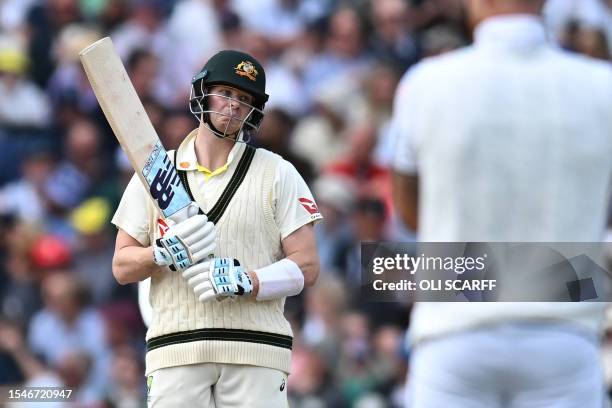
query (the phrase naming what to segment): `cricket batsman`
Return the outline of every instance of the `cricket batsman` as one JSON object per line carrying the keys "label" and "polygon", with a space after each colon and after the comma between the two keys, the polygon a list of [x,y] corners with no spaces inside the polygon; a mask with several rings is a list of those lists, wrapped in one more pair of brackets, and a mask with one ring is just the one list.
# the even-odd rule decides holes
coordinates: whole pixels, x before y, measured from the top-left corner
{"label": "cricket batsman", "polygon": [[291,164],[272,152],[246,144],[260,126],[268,96],[265,92],[265,73],[261,64],[248,54],[227,50],[214,55],[191,81],[190,109],[200,125],[187,136],[177,150],[169,153],[184,185],[195,203],[192,217],[173,225],[162,216],[136,175],[128,185],[112,221],[118,228],[112,272],[119,283],[126,284],[151,278],[150,302],[152,307],[152,318],[147,334],[146,369],[149,407],[287,407],[286,385],[292,346],[292,330],[283,315],[285,297],[299,294],[305,286],[312,286],[320,273],[313,226],[322,217],[306,184]]}

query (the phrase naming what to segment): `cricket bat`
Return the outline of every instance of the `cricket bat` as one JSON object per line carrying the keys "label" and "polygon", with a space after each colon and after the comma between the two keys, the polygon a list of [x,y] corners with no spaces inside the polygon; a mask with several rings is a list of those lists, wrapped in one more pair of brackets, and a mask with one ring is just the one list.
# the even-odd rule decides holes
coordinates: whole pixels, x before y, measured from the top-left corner
{"label": "cricket bat", "polygon": [[122,62],[115,50],[110,37],[104,37],[80,51],[79,56],[95,95],[115,135],[138,176],[164,217],[178,223],[187,218],[189,207],[192,202],[164,148],[130,80]]}
{"label": "cricket bat", "polygon": [[[109,37],[105,37],[84,48],[79,54],[84,69],[97,99],[115,135],[126,154],[136,173],[165,218],[178,222],[188,218],[192,202],[164,148],[147,114]],[[145,325],[149,325],[152,313],[148,297],[150,285],[150,278],[139,283],[139,306]]]}

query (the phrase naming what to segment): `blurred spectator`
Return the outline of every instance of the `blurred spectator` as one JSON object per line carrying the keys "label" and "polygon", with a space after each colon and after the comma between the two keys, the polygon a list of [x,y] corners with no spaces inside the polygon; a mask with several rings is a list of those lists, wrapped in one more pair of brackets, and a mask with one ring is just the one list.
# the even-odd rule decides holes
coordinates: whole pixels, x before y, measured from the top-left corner
{"label": "blurred spectator", "polygon": [[[232,0],[233,9],[237,11],[246,28],[249,30],[264,36],[269,42],[269,50],[275,54],[291,46],[300,35],[305,25],[305,20],[303,16],[300,12],[300,1],[296,0],[259,0],[254,8],[253,3],[243,0]],[[273,96],[274,92],[268,92]],[[250,7],[248,3],[252,3]]]}
{"label": "blurred spectator", "polygon": [[355,188],[347,178],[331,175],[322,175],[313,183],[313,193],[320,211],[326,222],[315,225],[315,231],[322,274],[332,273],[341,277],[347,252],[353,242],[353,231],[349,222],[353,209],[355,198]]}
{"label": "blurred spectator", "polygon": [[82,114],[93,114],[98,108],[97,102],[78,58],[78,52],[101,37],[100,33],[97,29],[79,24],[70,24],[62,29],[58,34],[54,51],[55,61],[57,65],[49,79],[47,86],[48,91],[54,106],[55,121],[60,130],[65,130]]}
{"label": "blurred spectator", "polygon": [[128,346],[123,346],[113,351],[111,367],[111,384],[108,391],[107,400],[117,408],[140,408],[145,397],[146,390],[142,373],[144,368],[140,361],[140,357],[133,349]]}
{"label": "blurred spectator", "polygon": [[57,359],[54,364],[54,369],[62,380],[64,386],[73,390],[75,403],[87,407],[94,407],[102,402],[103,396],[103,391],[97,389],[94,383],[89,379],[92,375],[92,368],[93,363],[91,354],[76,347],[64,351]]}
{"label": "blurred spectator", "polygon": [[266,38],[259,34],[248,32],[244,35],[242,48],[260,62],[265,69],[266,77],[266,92],[271,96],[266,103],[266,110],[278,108],[286,111],[293,116],[298,116],[304,114],[306,110],[308,101],[305,95],[305,91],[294,72],[289,69],[273,57],[271,53],[269,42]]}
{"label": "blurred spectator", "polygon": [[612,50],[609,48],[608,41],[606,34],[603,30],[598,28],[580,27],[577,34],[576,45],[576,51],[587,56],[598,59],[609,61],[612,54]]}
{"label": "blurred spectator", "polygon": [[406,362],[402,355],[403,342],[405,338],[401,327],[387,324],[379,327],[372,336],[372,343],[374,358],[372,365],[372,370],[377,380],[376,389],[381,395],[390,395],[394,406],[402,406],[404,397],[406,372]]}
{"label": "blurred spectator", "polygon": [[338,381],[345,399],[350,403],[354,403],[362,396],[376,389],[378,380],[372,366],[373,362],[373,354],[370,342],[370,330],[368,321],[366,316],[360,313],[354,312],[350,312],[343,316],[341,327],[342,333],[340,356],[337,369]]}
{"label": "blurred spectator", "polygon": [[108,201],[99,197],[88,199],[72,212],[70,216],[71,223],[79,238],[74,253],[74,267],[76,274],[82,282],[86,282],[95,290],[92,294],[93,302],[100,303],[110,299],[114,290],[119,287],[112,275],[110,266],[112,262],[113,250],[113,241],[110,231],[109,224],[111,213],[111,207]]}
{"label": "blurred spectator", "polygon": [[374,32],[370,39],[370,45],[376,58],[380,60],[392,62],[399,70],[404,71],[419,59],[421,50],[420,45],[416,36],[411,30],[413,29],[409,16],[408,3],[404,0],[370,0],[369,3],[373,28]]}
{"label": "blurred spectator", "polygon": [[350,78],[360,75],[371,63],[371,59],[367,53],[366,46],[365,27],[360,17],[354,9],[346,7],[338,10],[330,17],[329,30],[326,40],[326,47],[323,53],[314,55],[307,65],[303,75],[304,83],[309,99],[313,99],[320,88],[327,86],[337,79]]}
{"label": "blurred spectator", "polygon": [[24,347],[23,336],[17,326],[9,321],[0,320],[0,386],[3,386],[23,383],[29,370],[33,375],[42,364],[29,364],[29,359],[22,361],[18,360],[20,356],[27,356],[32,357],[27,347]]}
{"label": "blurred spectator", "polygon": [[58,237],[50,235],[40,235],[28,246],[29,250],[29,255],[32,267],[36,273],[38,279],[42,278],[50,271],[62,270],[70,266],[72,259],[72,253],[66,242]]}
{"label": "blurred spectator", "polygon": [[27,77],[26,70],[32,65],[22,46],[16,38],[1,36],[0,41],[0,127],[7,128],[42,128],[49,125],[51,109],[48,98],[40,88]]}
{"label": "blurred spectator", "polygon": [[39,276],[37,267],[32,256],[36,249],[37,244],[41,241],[38,230],[30,225],[14,221],[4,226],[3,230],[10,239],[6,241],[4,261],[2,265],[3,272],[2,283],[0,287],[0,314],[14,321],[28,322],[40,307],[41,303],[38,285]]}
{"label": "blurred spectator", "polygon": [[317,172],[321,172],[326,165],[344,155],[349,148],[348,136],[346,130],[360,119],[365,117],[366,107],[365,98],[359,84],[359,78],[339,78],[333,83],[321,88],[314,97],[315,109],[313,113],[298,122],[291,137],[290,148],[296,155],[310,162]]}
{"label": "blurred spectator", "polygon": [[551,38],[555,39],[563,45],[565,44],[568,26],[584,27],[590,30],[601,30],[605,34],[610,53],[612,53],[612,3],[608,0],[547,0],[543,12],[544,17],[548,30],[551,34]]}
{"label": "blurred spectator", "polygon": [[[5,321],[0,321],[0,353],[6,353],[15,363],[20,375],[19,377],[14,377],[15,382],[10,383],[0,381],[0,384],[11,385],[22,385],[25,387],[63,387],[65,385],[61,378],[53,371],[48,368],[38,359],[34,356],[27,346],[21,329],[15,324]],[[9,403],[5,406],[8,408],[28,407],[33,408],[40,402],[20,402],[18,403]],[[64,406],[64,402],[46,402],[44,407],[59,408]],[[0,371],[2,378],[6,375],[5,366],[0,365],[4,369]]]}
{"label": "blurred spectator", "polygon": [[[105,0],[97,4],[96,5],[96,0],[86,0],[84,1],[80,1],[80,8],[82,13],[88,13],[87,17],[93,18],[105,32],[113,32],[115,29],[129,18],[129,14],[132,6],[137,5],[139,0],[132,1],[118,0]],[[148,3],[156,3],[158,0],[152,0]]]}
{"label": "blurred spectator", "polygon": [[158,68],[159,62],[157,57],[152,53],[143,49],[135,49],[129,54],[129,58],[127,60],[127,70],[131,81],[138,95],[141,100],[147,100],[153,98],[154,94],[155,82],[158,72]]}
{"label": "blurred spectator", "polygon": [[221,29],[214,9],[210,2],[201,0],[185,0],[176,4],[171,14],[165,23],[154,46],[154,51],[160,60],[160,69],[156,92],[157,99],[169,108],[181,107],[186,106],[188,100],[189,88],[186,84],[190,84],[193,73],[199,71],[206,60],[223,47]]}
{"label": "blurred spectator", "polygon": [[115,160],[115,166],[118,170],[119,174],[117,180],[117,190],[123,191],[129,182],[132,177],[134,173],[134,169],[129,161],[127,154],[119,147],[115,150],[114,162]]}
{"label": "blurred spectator", "polygon": [[396,67],[382,62],[377,62],[363,79],[363,86],[367,104],[366,117],[362,119],[374,127],[376,134],[376,145],[372,154],[372,160],[378,165],[387,169],[390,165],[395,147],[395,142],[387,130],[389,125],[392,112],[394,94],[402,74]]}
{"label": "blurred spectator", "polygon": [[161,127],[160,132],[160,137],[166,149],[170,150],[178,148],[178,147],[185,137],[187,135],[196,127],[193,116],[184,110],[179,109],[168,112],[165,118],[160,124]]}
{"label": "blurred spectator", "polygon": [[46,183],[45,191],[50,201],[52,208],[61,213],[77,206],[104,175],[103,168],[99,129],[90,121],[86,119],[73,122],[67,131],[64,149],[64,159],[52,173]]}
{"label": "blurred spectator", "polygon": [[5,32],[15,34],[23,34],[24,25],[26,16],[32,5],[40,0],[4,0],[0,5],[0,32]]}
{"label": "blurred spectator", "polygon": [[358,200],[353,213],[352,226],[354,231],[353,240],[350,247],[346,252],[346,256],[343,269],[348,288],[352,290],[352,294],[356,295],[361,285],[361,265],[360,258],[361,250],[360,246],[361,242],[375,242],[388,240],[387,227],[386,223],[387,219],[387,211],[384,203],[380,199],[363,197]]}
{"label": "blurred spectator", "polygon": [[396,66],[380,61],[373,65],[371,69],[362,77],[362,86],[367,105],[366,112],[366,121],[379,132],[382,127],[386,126],[391,116],[393,104],[394,93],[403,71],[398,70]]}
{"label": "blurred spectator", "polygon": [[422,41],[423,57],[430,57],[442,54],[462,47],[468,44],[466,40],[462,35],[454,26],[447,24],[439,24],[427,29],[422,35]]}
{"label": "blurred spectator", "polygon": [[[87,368],[87,388],[92,387],[98,392],[102,392],[108,381],[107,375],[110,353],[106,343],[105,324],[97,310],[87,307],[87,297],[86,288],[69,272],[56,272],[44,278],[41,289],[43,297],[44,307],[31,319],[28,336],[28,343],[32,350],[40,355],[53,366],[64,364],[68,374],[77,376],[73,381],[82,381],[86,365],[92,364],[91,373]],[[71,356],[70,353],[81,349],[88,357],[84,356],[80,353]]]}
{"label": "blurred spectator", "polygon": [[123,61],[127,61],[137,50],[150,50],[155,42],[160,29],[162,13],[160,1],[155,1],[135,0],[128,3],[129,10],[127,19],[112,30],[111,37],[116,50]]}
{"label": "blurred spectator", "polygon": [[383,201],[387,207],[386,212],[390,214],[392,207],[391,184],[390,173],[389,169],[381,166],[374,162],[373,156],[374,148],[377,142],[377,137],[376,130],[370,124],[364,123],[360,123],[348,130],[349,144],[347,154],[335,161],[329,164],[325,169],[325,173],[346,177],[351,180],[351,183],[357,187],[357,196],[376,198]]}
{"label": "blurred spectator", "polygon": [[296,347],[292,353],[292,365],[291,374],[288,379],[288,393],[289,405],[293,408],[324,408],[328,407],[343,408],[350,406],[344,400],[338,389],[336,389],[332,380],[330,371],[333,366],[317,353],[307,348]]}
{"label": "blurred spectator", "polygon": [[135,296],[136,288],[129,287],[125,290],[130,290],[130,295],[122,298],[116,298],[101,305],[98,309],[104,317],[106,324],[106,342],[112,350],[120,349],[125,346],[131,347],[138,351],[140,355],[144,355],[144,345],[142,339],[145,334],[146,330],[139,312]]}
{"label": "blurred spectator", "polygon": [[26,28],[28,33],[29,43],[29,50],[28,54],[31,60],[37,63],[30,65],[30,73],[33,80],[41,87],[46,87],[49,79],[55,68],[56,61],[54,60],[53,49],[54,40],[60,31],[67,25],[80,22],[81,18],[78,0],[49,0],[42,2],[38,1],[33,3],[32,7],[28,12],[26,20]]}
{"label": "blurred spectator", "polygon": [[338,354],[340,346],[340,323],[348,305],[347,293],[341,278],[329,275],[323,275],[314,287],[306,293],[305,314],[301,337],[305,346],[317,351],[331,366],[335,366],[338,360]]}
{"label": "blurred spectator", "polygon": [[295,122],[294,118],[282,109],[277,108],[268,110],[258,133],[255,139],[255,143],[281,156],[292,164],[309,185],[313,177],[313,169],[310,163],[294,154],[289,147],[291,137]]}
{"label": "blurred spectator", "polygon": [[53,171],[55,163],[50,153],[44,150],[39,151],[34,151],[26,155],[21,165],[21,178],[13,182],[6,185],[0,189],[0,214],[15,214],[21,221],[31,223],[41,223],[46,215],[46,205],[44,193],[44,187],[51,172]]}
{"label": "blurred spectator", "polygon": [[411,11],[411,17],[414,27],[421,31],[438,24],[449,24],[457,26],[459,28],[465,25],[465,8],[466,2],[454,0],[411,0],[415,7]]}
{"label": "blurred spectator", "polygon": [[[222,35],[225,46],[229,49],[240,49],[242,46],[242,42],[248,33],[244,28],[240,16],[229,7],[224,7],[222,5],[217,7],[217,14],[219,15]],[[217,3],[227,3],[227,1],[221,1]]]}
{"label": "blurred spectator", "polygon": [[567,50],[583,54],[595,58],[603,60],[610,60],[612,50],[608,46],[608,40],[604,31],[600,28],[582,24],[577,19],[568,21],[559,35],[559,41],[561,46]]}
{"label": "blurred spectator", "polygon": [[325,47],[325,41],[328,30],[328,23],[327,19],[322,18],[313,20],[307,24],[303,32],[295,41],[293,46],[287,49],[279,58],[282,63],[298,75],[302,79],[310,60],[317,55],[322,53]]}

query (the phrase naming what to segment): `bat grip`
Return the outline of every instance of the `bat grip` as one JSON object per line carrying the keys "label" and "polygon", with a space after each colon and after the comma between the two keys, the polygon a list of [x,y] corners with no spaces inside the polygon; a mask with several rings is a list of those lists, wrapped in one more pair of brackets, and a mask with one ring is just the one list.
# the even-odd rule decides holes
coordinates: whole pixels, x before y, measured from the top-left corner
{"label": "bat grip", "polygon": [[181,209],[168,217],[169,219],[176,223],[183,221],[193,216],[198,214],[199,210],[198,206],[195,202],[191,202],[189,205]]}

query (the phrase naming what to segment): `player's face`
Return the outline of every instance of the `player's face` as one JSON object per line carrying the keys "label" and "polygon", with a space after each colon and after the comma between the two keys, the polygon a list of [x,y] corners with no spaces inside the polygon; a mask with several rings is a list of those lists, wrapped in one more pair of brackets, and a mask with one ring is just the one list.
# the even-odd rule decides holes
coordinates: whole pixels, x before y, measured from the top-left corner
{"label": "player's face", "polygon": [[216,128],[226,134],[232,134],[239,130],[242,125],[244,119],[250,114],[252,109],[253,97],[247,93],[231,87],[218,85],[211,88],[209,92],[210,96],[208,101],[210,110],[216,112],[210,114],[211,121]]}

